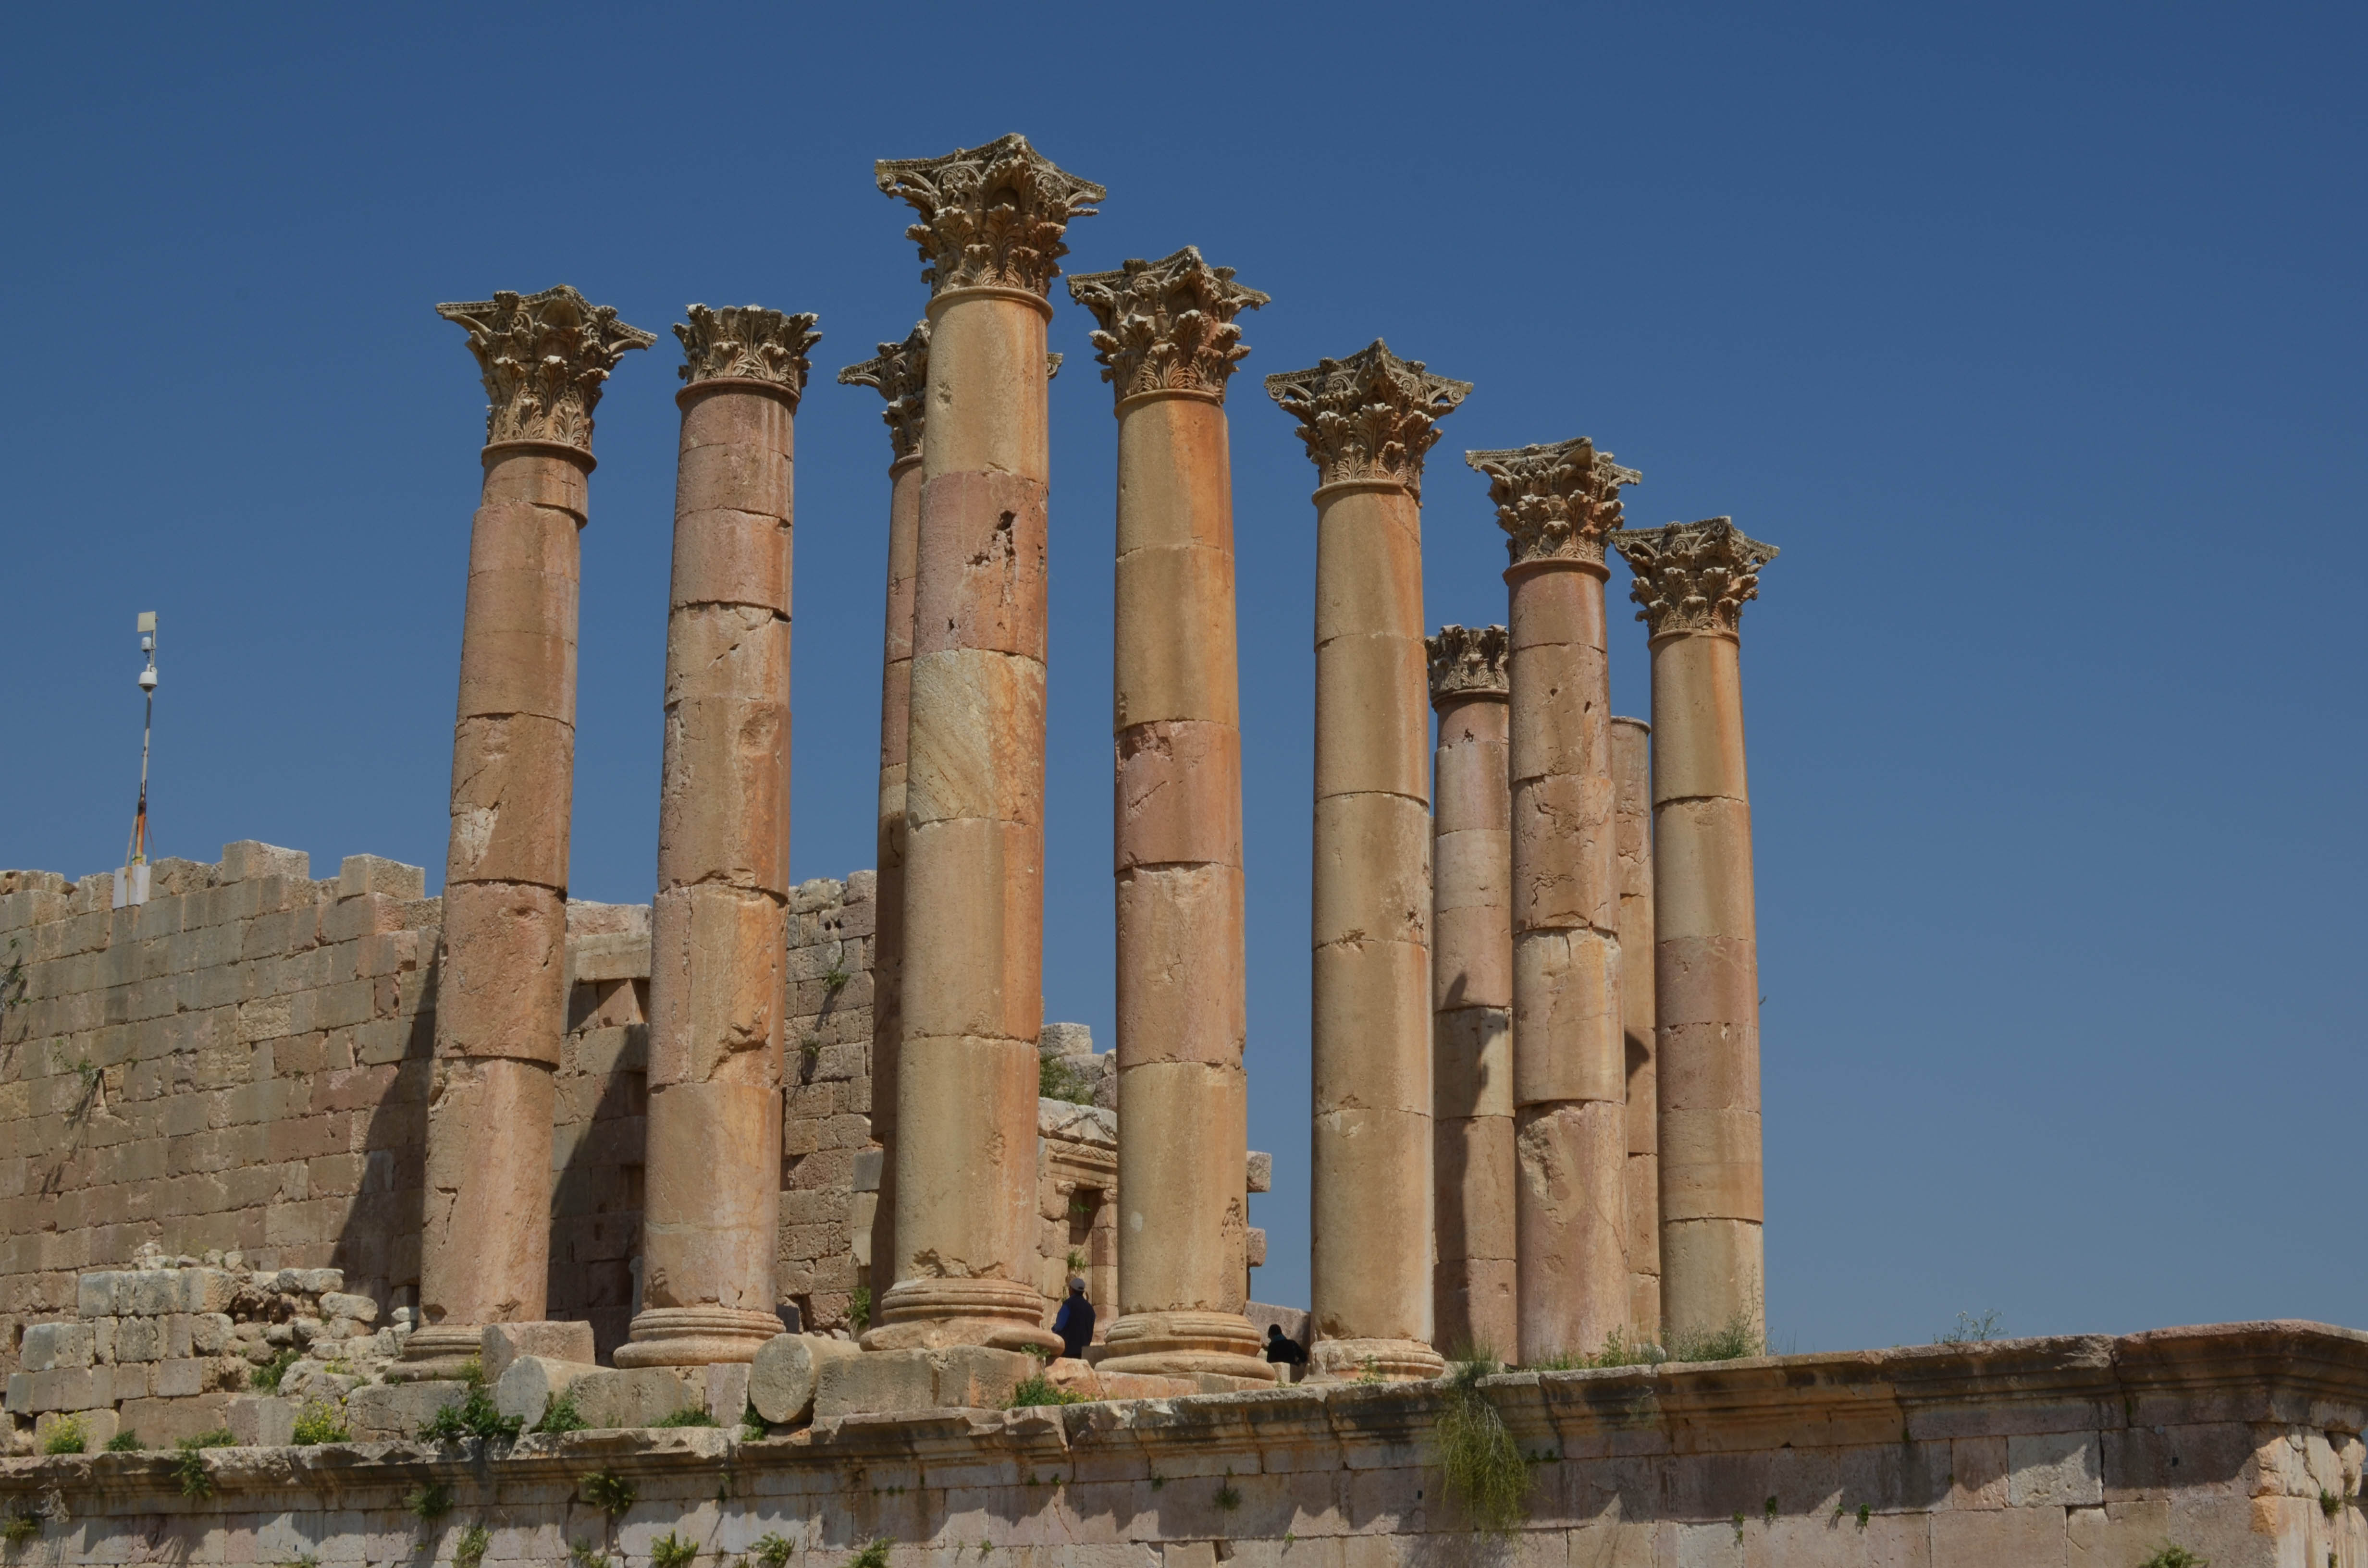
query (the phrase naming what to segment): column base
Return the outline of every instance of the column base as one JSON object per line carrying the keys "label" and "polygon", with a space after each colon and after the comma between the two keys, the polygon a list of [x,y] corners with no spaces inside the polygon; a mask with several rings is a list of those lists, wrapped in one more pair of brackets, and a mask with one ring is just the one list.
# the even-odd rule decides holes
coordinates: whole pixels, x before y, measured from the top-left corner
{"label": "column base", "polygon": [[629,1342],[618,1346],[612,1358],[617,1367],[625,1369],[752,1362],[762,1345],[786,1331],[778,1315],[712,1306],[651,1308],[632,1320]]}
{"label": "column base", "polygon": [[1277,1370],[1259,1355],[1261,1341],[1257,1330],[1237,1313],[1187,1310],[1129,1313],[1119,1318],[1107,1332],[1107,1355],[1096,1365],[1099,1371],[1180,1377],[1206,1373],[1272,1382]]}
{"label": "column base", "polygon": [[1057,1357],[1063,1341],[1040,1323],[1046,1306],[1042,1297],[1028,1287],[1005,1280],[974,1278],[971,1279],[910,1279],[898,1282],[881,1298],[878,1307],[879,1324],[861,1335],[860,1344],[867,1351],[935,1349],[974,1345],[1012,1351],[1043,1350]]}
{"label": "column base", "polygon": [[466,1380],[471,1363],[482,1363],[482,1330],[476,1325],[439,1324],[417,1328],[404,1339],[399,1359],[384,1373],[388,1381],[422,1381]]}
{"label": "column base", "polygon": [[1418,1341],[1379,1338],[1320,1339],[1310,1353],[1310,1377],[1312,1381],[1355,1381],[1375,1379],[1383,1381],[1431,1381],[1445,1374],[1446,1360],[1432,1347]]}

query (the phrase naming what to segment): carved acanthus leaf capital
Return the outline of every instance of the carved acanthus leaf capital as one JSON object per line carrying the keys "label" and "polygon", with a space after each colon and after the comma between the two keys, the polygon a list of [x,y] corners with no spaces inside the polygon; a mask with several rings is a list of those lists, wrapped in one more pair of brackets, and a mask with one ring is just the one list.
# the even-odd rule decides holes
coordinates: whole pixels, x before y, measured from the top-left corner
{"label": "carved acanthus leaf capital", "polygon": [[574,288],[564,284],[529,296],[501,290],[487,301],[439,303],[438,314],[466,328],[488,397],[487,445],[516,441],[551,441],[590,452],[594,413],[605,381],[625,352],[651,347],[655,335],[619,322],[614,307],[593,306]]}
{"label": "carved acanthus leaf capital", "polygon": [[1671,523],[1657,528],[1621,530],[1610,540],[1635,573],[1630,597],[1641,607],[1636,619],[1646,622],[1650,635],[1707,631],[1736,636],[1743,605],[1757,597],[1759,571],[1780,553],[1776,547],[1746,537],[1726,517],[1689,523]]}
{"label": "carved acanthus leaf capital", "polygon": [[1221,401],[1235,363],[1248,354],[1234,319],[1242,309],[1257,309],[1270,301],[1265,293],[1234,283],[1234,268],[1210,267],[1196,247],[1189,246],[1156,261],[1129,259],[1116,271],[1071,276],[1067,286],[1073,298],[1094,313],[1100,327],[1089,336],[1117,400],[1152,392],[1186,391],[1208,394]]}
{"label": "carved acanthus leaf capital", "polygon": [[793,403],[803,392],[810,369],[808,352],[822,335],[814,330],[817,317],[811,313],[790,314],[753,305],[713,309],[697,303],[688,307],[689,323],[676,324],[673,330],[684,347],[687,361],[677,371],[687,383],[726,378],[763,381],[785,388]]}
{"label": "carved acanthus leaf capital", "polygon": [[1344,360],[1326,359],[1311,369],[1273,374],[1264,380],[1269,394],[1300,423],[1300,436],[1325,484],[1352,481],[1395,482],[1418,497],[1424,456],[1440,437],[1435,422],[1452,413],[1472,389],[1471,384],[1429,374],[1423,362],[1399,360],[1378,337],[1371,346]]}
{"label": "carved acanthus leaf capital", "polygon": [[1508,695],[1507,630],[1503,625],[1471,628],[1448,623],[1426,641],[1430,694],[1433,704],[1477,694],[1502,696]]}
{"label": "carved acanthus leaf capital", "polygon": [[959,288],[1003,286],[1045,295],[1065,251],[1064,226],[1075,218],[1095,215],[1091,204],[1107,197],[1105,187],[1067,174],[1034,151],[1021,135],[1010,134],[979,148],[962,149],[937,158],[880,161],[875,165],[876,184],[883,193],[907,201],[922,218],[905,232],[928,265],[922,275],[934,294]]}
{"label": "carved acanthus leaf capital", "polygon": [[902,343],[882,343],[874,358],[841,369],[837,379],[840,384],[872,386],[888,403],[882,417],[890,429],[894,458],[899,460],[921,454],[926,421],[926,390],[930,329],[923,320]]}
{"label": "carved acanthus leaf capital", "polygon": [[1641,473],[1616,464],[1610,454],[1598,452],[1587,437],[1508,450],[1466,451],[1466,463],[1486,478],[1500,526],[1508,533],[1508,551],[1513,563],[1561,560],[1600,563],[1604,559],[1604,540],[1618,528],[1622,515],[1619,487],[1641,482]]}

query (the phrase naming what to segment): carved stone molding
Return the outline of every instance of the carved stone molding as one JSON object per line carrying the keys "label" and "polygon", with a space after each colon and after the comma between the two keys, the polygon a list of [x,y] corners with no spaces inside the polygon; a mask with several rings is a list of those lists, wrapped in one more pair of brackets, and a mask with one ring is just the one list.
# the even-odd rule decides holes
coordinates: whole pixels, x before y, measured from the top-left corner
{"label": "carved stone molding", "polygon": [[1270,396],[1300,423],[1300,436],[1325,484],[1352,481],[1395,482],[1418,497],[1424,456],[1440,437],[1435,422],[1452,412],[1472,390],[1471,384],[1429,374],[1423,362],[1399,360],[1378,337],[1371,346],[1343,360],[1323,359],[1315,369],[1269,375],[1264,383]]}
{"label": "carved stone molding", "polygon": [[1006,287],[1045,295],[1066,248],[1064,236],[1068,222],[1096,213],[1091,204],[1107,197],[1106,188],[1065,173],[1032,149],[1022,135],[1009,134],[979,148],[961,149],[937,158],[878,161],[875,180],[882,193],[908,201],[922,219],[905,231],[928,264],[922,275],[934,294],[959,288]]}
{"label": "carved stone molding", "polygon": [[1641,472],[1620,466],[1584,437],[1558,443],[1499,450],[1466,451],[1466,463],[1486,478],[1500,526],[1507,531],[1508,555],[1514,563],[1558,560],[1602,563],[1605,539],[1618,528],[1622,516],[1619,487],[1641,482]]}
{"label": "carved stone molding", "polygon": [[699,303],[688,307],[689,323],[676,324],[673,330],[684,347],[687,361],[677,371],[686,383],[725,378],[764,381],[785,389],[793,403],[803,392],[810,369],[808,352],[822,335],[814,330],[817,317],[811,313],[790,314],[757,306],[710,308]]}
{"label": "carved stone molding", "polygon": [[1657,528],[1622,530],[1611,536],[1611,541],[1636,574],[1630,592],[1651,635],[1707,631],[1736,636],[1743,604],[1757,597],[1759,571],[1780,553],[1776,547],[1750,539],[1724,516],[1691,523],[1671,523]]}
{"label": "carved stone molding", "polygon": [[1474,694],[1504,696],[1508,694],[1507,629],[1501,625],[1473,628],[1447,623],[1426,641],[1430,694],[1433,704]]}
{"label": "carved stone molding", "polygon": [[656,341],[655,335],[619,322],[614,307],[592,306],[576,290],[564,284],[529,296],[501,290],[487,301],[439,303],[438,314],[466,328],[488,396],[487,445],[520,441],[552,442],[590,452],[595,408],[604,381],[626,351],[648,347]]}
{"label": "carved stone molding", "polygon": [[882,343],[874,358],[841,369],[836,380],[842,385],[868,385],[879,391],[888,403],[882,417],[889,428],[895,460],[920,456],[925,430],[927,373],[930,331],[928,324],[923,320],[902,343]]}
{"label": "carved stone molding", "polygon": [[1270,301],[1265,293],[1234,283],[1234,268],[1210,267],[1196,247],[1189,245],[1157,261],[1129,259],[1116,271],[1071,276],[1067,284],[1072,298],[1093,312],[1100,327],[1089,336],[1117,400],[1152,392],[1186,391],[1208,394],[1221,402],[1235,364],[1248,354],[1234,319],[1242,309],[1257,309]]}

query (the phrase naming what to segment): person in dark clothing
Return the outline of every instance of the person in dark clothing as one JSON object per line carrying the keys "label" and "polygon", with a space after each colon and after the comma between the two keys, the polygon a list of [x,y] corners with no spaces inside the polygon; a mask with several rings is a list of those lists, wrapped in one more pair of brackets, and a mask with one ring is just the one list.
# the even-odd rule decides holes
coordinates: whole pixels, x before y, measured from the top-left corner
{"label": "person in dark clothing", "polygon": [[1082,1359],[1093,1335],[1096,1320],[1095,1311],[1085,1293],[1085,1281],[1081,1277],[1072,1276],[1069,1280],[1069,1293],[1059,1309],[1052,1328],[1063,1340],[1064,1357]]}
{"label": "person in dark clothing", "polygon": [[1308,1359],[1306,1350],[1295,1341],[1285,1336],[1279,1324],[1269,1324],[1264,1352],[1265,1359],[1271,1364],[1304,1365]]}

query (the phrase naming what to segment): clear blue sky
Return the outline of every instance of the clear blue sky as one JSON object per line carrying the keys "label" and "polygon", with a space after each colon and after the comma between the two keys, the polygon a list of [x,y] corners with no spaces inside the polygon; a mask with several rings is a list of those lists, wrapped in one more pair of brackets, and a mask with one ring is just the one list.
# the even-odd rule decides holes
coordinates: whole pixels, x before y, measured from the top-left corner
{"label": "clear blue sky", "polygon": [[[461,335],[431,305],[567,280],[664,340],[620,369],[601,407],[585,570],[574,881],[578,897],[641,901],[652,886],[678,355],[665,330],[691,301],[819,312],[825,337],[799,426],[794,870],[811,878],[871,863],[887,450],[876,394],[829,381],[920,312],[919,264],[870,166],[1018,131],[1112,195],[1071,233],[1080,270],[1194,244],[1270,295],[1233,398],[1250,882],[1252,1142],[1278,1156],[1262,1297],[1304,1300],[1313,471],[1257,379],[1373,339],[1475,385],[1431,462],[1426,525],[1429,619],[1501,620],[1501,539],[1460,451],[1587,434],[1642,472],[1633,522],[1726,514],[1783,550],[1744,627],[1762,948],[1771,1330],[1802,1350],[1928,1339],[1965,1310],[2035,1333],[2286,1314],[2368,1323],[2358,1199],[2362,964],[2362,220],[2368,29],[2357,6],[1867,6],[1269,7],[1226,11],[889,6],[28,8],[11,17],[0,90],[0,864],[86,873],[120,861],[138,765],[133,612],[163,614],[155,849],[210,859],[232,838],[441,865],[460,616],[484,403]],[[1047,1012],[1110,1034],[1110,667],[1113,426],[1077,311],[1057,285]],[[1615,708],[1645,710],[1645,650],[1633,627],[1615,647]]]}

